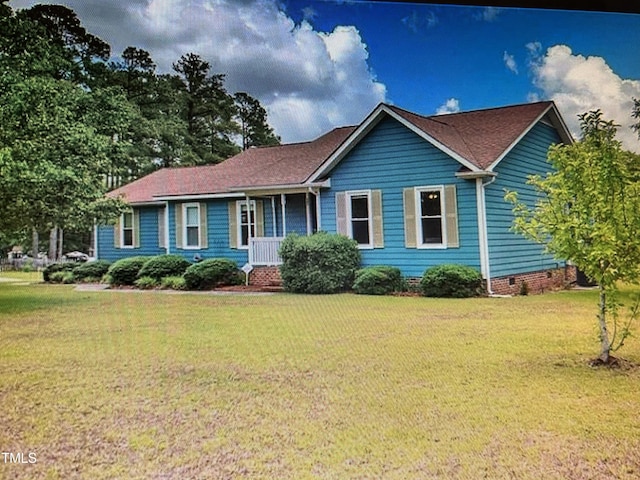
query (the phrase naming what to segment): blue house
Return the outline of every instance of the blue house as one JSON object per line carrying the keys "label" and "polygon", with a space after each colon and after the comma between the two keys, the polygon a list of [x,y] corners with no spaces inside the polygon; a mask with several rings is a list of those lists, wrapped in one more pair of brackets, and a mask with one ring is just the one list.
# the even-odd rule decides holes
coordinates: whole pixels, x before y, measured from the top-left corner
{"label": "blue house", "polygon": [[364,265],[395,265],[409,278],[419,278],[428,267],[444,263],[466,264],[480,270],[491,293],[516,293],[524,280],[532,291],[573,279],[574,269],[543,252],[543,247],[511,232],[512,206],[504,201],[505,189],[518,191],[521,199],[535,203],[536,193],[526,184],[527,176],[548,172],[547,153],[550,145],[574,141],[553,102],[541,102],[437,116],[422,116],[382,103],[358,126],[337,128],[310,142],[249,149],[217,165],[161,169],[109,193],[123,198],[132,208],[113,225],[96,228],[96,257],[109,260],[135,255],[180,254],[188,259],[224,257],[253,265],[252,282],[265,283],[278,276],[278,246],[288,233],[308,235],[320,230],[343,234],[358,241]]}

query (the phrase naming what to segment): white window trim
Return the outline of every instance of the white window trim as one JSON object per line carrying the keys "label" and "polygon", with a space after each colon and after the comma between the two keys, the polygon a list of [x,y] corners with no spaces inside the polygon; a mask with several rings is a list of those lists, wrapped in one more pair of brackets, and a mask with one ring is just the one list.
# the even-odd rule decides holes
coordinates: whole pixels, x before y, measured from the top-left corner
{"label": "white window trim", "polygon": [[[125,249],[131,249],[135,248],[135,220],[133,211],[129,212],[121,213],[120,224],[120,248]],[[131,230],[131,244],[126,246],[125,242],[125,230]],[[126,229],[125,228],[125,223],[124,219],[125,215],[131,215],[131,227]]]}
{"label": "white window trim", "polygon": [[[183,225],[182,230],[182,238],[183,240],[182,245],[184,250],[194,250],[201,249],[201,230],[202,226],[200,220],[200,204],[196,202],[192,203],[186,203],[182,204],[182,221]],[[187,209],[193,207],[197,208],[197,214],[198,222],[197,226],[198,230],[198,236],[197,234],[198,241],[197,245],[188,245],[187,239],[188,241],[187,228],[189,227],[188,222]]]}
{"label": "white window trim", "polygon": [[[242,245],[243,238],[242,233],[242,207],[244,207],[248,204],[246,200],[239,200],[235,202],[237,206],[236,211],[237,244],[237,249],[244,250],[249,250],[249,245]],[[256,221],[255,217],[257,208],[255,200],[249,200],[250,205],[248,213],[249,229],[249,238],[254,238],[251,234],[251,212],[253,209],[254,217],[253,228],[254,234],[256,227]]]}
{"label": "white window trim", "polygon": [[[415,200],[416,236],[416,244],[418,249],[447,249],[445,197],[444,199],[445,191],[444,185],[435,185],[433,186],[425,186],[415,187]],[[420,196],[422,192],[431,192],[436,191],[440,193],[441,219],[442,243],[423,243],[422,221],[421,200]]]}
{"label": "white window trim", "polygon": [[368,214],[368,231],[369,243],[365,244],[358,244],[358,248],[365,250],[374,248],[373,241],[373,220],[371,190],[359,190],[355,191],[345,191],[347,220],[347,228],[348,236],[353,240],[352,209],[352,197],[363,196],[367,196]]}

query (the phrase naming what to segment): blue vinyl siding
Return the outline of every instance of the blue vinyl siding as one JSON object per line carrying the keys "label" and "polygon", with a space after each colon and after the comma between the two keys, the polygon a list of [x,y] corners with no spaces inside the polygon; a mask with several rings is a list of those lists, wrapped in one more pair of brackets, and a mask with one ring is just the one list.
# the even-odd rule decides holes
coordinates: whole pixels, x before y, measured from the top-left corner
{"label": "blue vinyl siding", "polygon": [[549,146],[561,142],[555,129],[543,123],[538,123],[495,169],[498,174],[494,183],[486,187],[486,203],[491,277],[507,276],[512,274],[537,271],[564,266],[565,262],[557,260],[544,252],[544,246],[534,243],[511,231],[513,218],[512,205],[504,200],[505,190],[517,191],[520,199],[531,206],[535,204],[537,197],[532,187],[526,184],[528,177],[535,174],[543,175],[551,168],[546,159]]}
{"label": "blue vinyl siding", "polygon": [[[352,190],[382,190],[384,248],[361,250],[364,265],[386,264],[399,267],[405,276],[420,277],[428,267],[444,263],[454,263],[465,264],[480,269],[476,196],[474,182],[457,179],[454,174],[460,169],[460,164],[393,119],[387,118],[381,121],[337,166],[330,174],[331,182],[330,190],[322,192],[322,230],[336,233],[335,193]],[[458,229],[460,237],[460,247],[444,249],[418,249],[405,247],[404,228],[403,189],[407,187],[445,185],[456,185],[457,196]]]}
{"label": "blue vinyl siding", "polygon": [[[207,205],[207,248],[201,249],[177,249],[176,244],[176,208],[182,203],[176,202],[169,202],[169,253],[181,255],[191,262],[197,254],[201,259],[222,257],[231,259],[242,265],[248,261],[248,249],[231,248],[229,244],[229,202],[236,202],[237,199],[204,200]],[[144,207],[136,209],[140,212],[140,248],[114,248],[114,226],[103,226],[98,228],[98,252],[99,258],[114,261],[122,258],[139,255],[152,256],[166,253],[165,248],[159,248],[158,235],[158,207]],[[306,235],[306,212],[304,200],[304,195],[288,196],[286,209],[287,219],[287,229],[289,233],[294,231]],[[259,199],[263,201],[264,223],[264,236],[274,236],[272,203],[270,197]],[[282,233],[282,216],[279,196],[275,201],[276,229],[278,234]]]}
{"label": "blue vinyl siding", "polygon": [[165,253],[165,249],[159,247],[158,234],[158,207],[141,207],[136,209],[139,213],[140,233],[140,248],[115,248],[114,243],[114,226],[100,226],[98,229],[98,258],[113,261],[123,258],[140,255],[145,256],[153,256]]}

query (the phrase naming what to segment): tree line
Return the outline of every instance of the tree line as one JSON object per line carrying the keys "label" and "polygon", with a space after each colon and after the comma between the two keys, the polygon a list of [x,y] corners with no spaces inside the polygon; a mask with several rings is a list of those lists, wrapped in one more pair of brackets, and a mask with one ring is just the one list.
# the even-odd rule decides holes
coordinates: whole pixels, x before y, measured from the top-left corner
{"label": "tree line", "polygon": [[92,223],[109,221],[123,209],[122,202],[105,199],[105,192],[163,167],[215,164],[251,146],[278,144],[280,140],[267,123],[267,113],[258,100],[243,92],[229,93],[225,87],[225,76],[211,71],[211,65],[196,53],[187,53],[176,60],[171,73],[159,73],[150,53],[134,46],[128,47],[113,61],[110,45],[85,29],[73,10],[61,5],[38,5],[14,12],[6,0],[0,0],[0,205],[0,246],[3,250],[30,237],[34,256],[39,250],[39,234],[49,232],[49,257],[58,258],[62,250],[62,230],[67,232],[66,249],[86,248]]}

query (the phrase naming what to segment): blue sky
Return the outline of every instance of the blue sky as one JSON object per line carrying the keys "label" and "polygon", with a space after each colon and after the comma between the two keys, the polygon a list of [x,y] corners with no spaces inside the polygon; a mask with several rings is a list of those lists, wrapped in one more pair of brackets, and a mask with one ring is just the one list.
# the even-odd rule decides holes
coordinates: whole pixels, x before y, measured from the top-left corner
{"label": "blue sky", "polygon": [[597,107],[621,125],[620,136],[628,149],[640,150],[640,143],[629,129],[632,97],[640,98],[640,14],[479,7],[372,1],[284,0],[114,0],[12,0],[9,5],[19,9],[38,3],[63,3],[74,9],[90,31],[112,44],[114,56],[130,45],[149,50],[161,70],[169,71],[172,63],[185,53],[196,52],[211,62],[214,72],[227,74],[227,87],[231,92],[245,91],[259,98],[268,111],[270,122],[285,142],[309,140],[336,126],[359,123],[379,102],[384,101],[426,115],[550,99],[555,101],[570,128],[577,133],[577,114]]}

